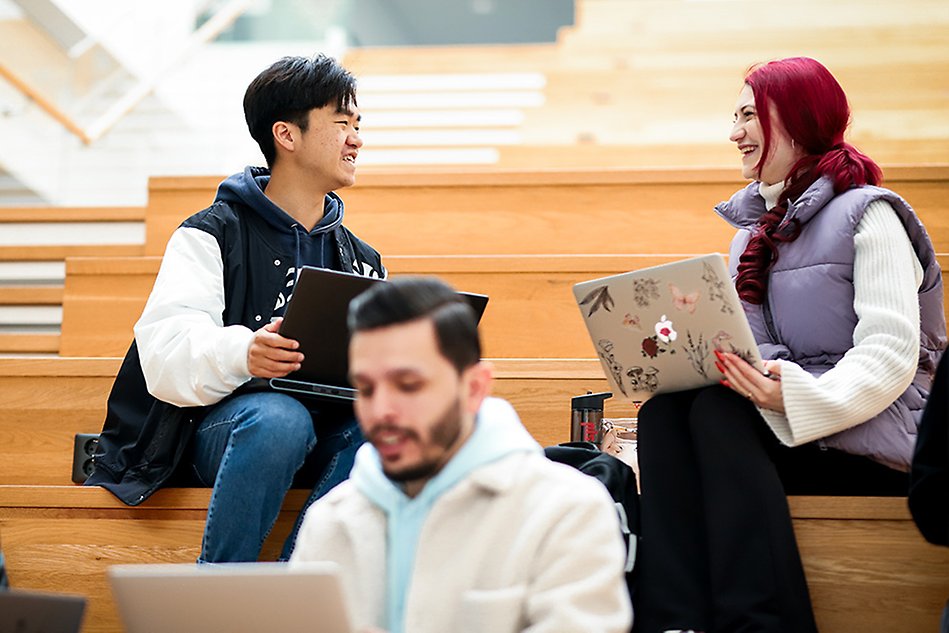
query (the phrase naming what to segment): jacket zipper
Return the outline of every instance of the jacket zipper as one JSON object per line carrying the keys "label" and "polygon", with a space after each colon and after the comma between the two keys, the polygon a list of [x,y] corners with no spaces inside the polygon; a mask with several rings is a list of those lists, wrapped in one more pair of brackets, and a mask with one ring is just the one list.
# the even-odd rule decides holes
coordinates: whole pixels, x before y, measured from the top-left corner
{"label": "jacket zipper", "polygon": [[768,297],[765,297],[762,303],[762,312],[768,334],[773,344],[777,345],[781,344],[774,324],[773,317],[770,307],[770,301]]}

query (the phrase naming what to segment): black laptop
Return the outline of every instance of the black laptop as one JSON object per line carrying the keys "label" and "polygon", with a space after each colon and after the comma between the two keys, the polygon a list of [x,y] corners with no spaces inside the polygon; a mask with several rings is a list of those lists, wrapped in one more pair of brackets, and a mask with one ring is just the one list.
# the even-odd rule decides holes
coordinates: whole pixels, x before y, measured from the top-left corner
{"label": "black laptop", "polygon": [[79,596],[10,589],[0,591],[0,632],[33,633],[79,633],[86,600]]}
{"label": "black laptop", "polygon": [[[270,379],[270,386],[276,390],[332,399],[354,400],[356,392],[348,382],[348,351],[349,335],[347,321],[349,303],[355,297],[375,283],[387,283],[383,280],[312,267],[302,267],[297,280],[280,329],[280,335],[299,341],[304,360],[300,369],[284,377]],[[466,298],[480,321],[489,298],[483,294],[459,293]]]}

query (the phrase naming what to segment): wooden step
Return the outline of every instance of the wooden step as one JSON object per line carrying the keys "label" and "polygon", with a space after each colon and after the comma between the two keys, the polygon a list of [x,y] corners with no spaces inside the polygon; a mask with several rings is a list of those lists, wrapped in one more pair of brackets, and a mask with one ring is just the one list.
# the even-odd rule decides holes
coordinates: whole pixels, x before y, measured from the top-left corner
{"label": "wooden step", "polygon": [[45,223],[98,222],[140,222],[145,220],[145,207],[1,207],[0,212],[0,223]]}
{"label": "wooden step", "polygon": [[[158,492],[148,501],[135,509],[125,506],[104,489],[75,487],[0,486],[0,536],[11,586],[15,588],[81,594],[88,600],[82,633],[123,633],[106,575],[109,565],[129,563],[193,563],[198,557],[210,493],[210,489],[167,489]],[[261,559],[275,561],[309,492],[295,489],[289,493],[275,527],[263,547]]]}
{"label": "wooden step", "polygon": [[[133,563],[189,563],[197,558],[209,495],[208,489],[165,489],[137,508],[126,507],[105,491],[97,488],[29,486],[0,486],[0,535],[12,585],[26,589],[79,593],[90,599],[83,633],[116,633],[121,630],[105,574],[109,565]],[[818,624],[822,633],[849,633],[855,631],[886,631],[890,633],[913,633],[936,630],[949,583],[949,550],[925,543],[910,519],[905,498],[845,497],[792,497],[788,498]],[[278,524],[265,544],[262,559],[273,560],[308,492],[294,489],[285,500]]]}
{"label": "wooden step", "polygon": [[0,246],[0,261],[62,261],[69,257],[111,257],[140,256],[143,252],[143,246],[139,244],[108,244],[102,245],[90,244],[88,245],[30,245]]}
{"label": "wooden step", "polygon": [[[0,484],[68,484],[71,480],[74,437],[77,433],[99,433],[105,416],[107,397],[121,362],[119,358],[0,357]],[[593,360],[527,359],[493,359],[496,369],[493,393],[508,400],[518,411],[525,426],[540,444],[548,446],[569,440],[570,398],[576,395],[609,390],[598,361]],[[607,414],[613,417],[630,417],[635,413],[631,405],[615,399],[607,401]]]}
{"label": "wooden step", "polygon": [[[59,351],[60,335],[58,331],[38,331],[31,329],[18,330],[26,324],[37,318],[35,314],[24,316],[21,311],[32,313],[50,311],[56,311],[56,307],[62,304],[63,286],[31,285],[4,286],[0,285],[0,311],[4,312],[4,328],[0,333],[0,353],[38,354],[43,353],[55,353]],[[53,315],[48,318],[59,320],[57,316]],[[45,327],[50,323],[43,323]]]}
{"label": "wooden step", "polygon": [[[552,122],[557,116],[537,113],[525,125],[525,143],[499,148],[498,167],[508,169],[528,169],[541,165],[557,169],[592,168],[612,169],[619,165],[634,167],[669,168],[692,164],[731,169],[735,164],[735,152],[733,147],[717,141],[671,144],[622,142],[610,134],[604,136],[591,127],[573,131],[569,143],[557,142],[548,135],[543,135],[543,142],[533,137],[541,135],[547,118]],[[883,165],[943,164],[949,154],[949,139],[935,138],[892,138],[866,137],[859,140],[858,147]],[[885,186],[899,186],[886,181]],[[913,199],[909,192],[904,196]],[[345,198],[347,190],[340,194]]]}
{"label": "wooden step", "polygon": [[0,332],[0,354],[31,354],[58,353],[60,344],[61,335],[57,333],[13,332]]}
{"label": "wooden step", "polygon": [[[393,256],[384,259],[391,275],[433,275],[442,278],[460,290],[487,294],[491,299],[481,324],[485,356],[511,358],[593,358],[595,353],[572,293],[572,286],[579,282],[681,259],[690,254],[684,253],[612,255],[519,255]],[[123,356],[133,337],[132,328],[142,311],[160,265],[160,257],[119,259],[97,258],[68,260],[60,351],[63,356]],[[947,224],[933,239],[949,241],[949,228]],[[943,269],[949,269],[949,251],[938,257]],[[947,292],[946,310],[949,315],[949,296]]]}
{"label": "wooden step", "polygon": [[[416,172],[410,171],[360,172],[356,186],[340,192],[346,205],[346,225],[387,257],[395,255],[656,253],[724,251],[734,231],[711,210],[746,184],[735,169],[636,169],[615,167],[607,169],[498,169]],[[188,216],[211,204],[221,177],[168,177],[149,180],[149,205],[146,220],[146,255],[161,256],[170,233]],[[949,165],[886,166],[886,184],[910,202],[933,233],[944,236],[936,248],[949,253],[949,222],[944,211],[949,191]]]}
{"label": "wooden step", "polygon": [[23,285],[21,286],[0,286],[0,305],[62,305],[63,295],[64,290],[62,286],[40,285]]}
{"label": "wooden step", "polygon": [[[390,257],[385,259],[391,275],[433,275],[441,277],[461,290],[488,294],[491,298],[481,325],[485,356],[511,358],[554,357],[564,358],[593,357],[593,351],[570,289],[574,283],[677,259],[673,256],[512,256]],[[160,264],[160,258],[103,259],[73,259],[68,261],[60,353],[64,356],[116,356],[124,354],[132,340],[132,327],[140,315]],[[110,305],[110,310],[103,312],[102,305]]]}

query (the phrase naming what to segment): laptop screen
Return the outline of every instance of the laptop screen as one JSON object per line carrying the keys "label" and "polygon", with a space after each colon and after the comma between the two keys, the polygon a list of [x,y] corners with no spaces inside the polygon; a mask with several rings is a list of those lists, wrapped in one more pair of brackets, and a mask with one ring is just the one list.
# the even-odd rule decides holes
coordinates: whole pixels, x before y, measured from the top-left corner
{"label": "laptop screen", "polygon": [[[383,280],[311,267],[302,267],[280,329],[281,335],[299,341],[304,360],[299,370],[279,379],[269,381],[273,388],[344,399],[352,399],[355,395],[348,382],[348,352],[349,334],[347,322],[349,302],[373,284],[386,282]],[[480,321],[488,302],[487,295],[460,292],[474,309],[476,318]]]}

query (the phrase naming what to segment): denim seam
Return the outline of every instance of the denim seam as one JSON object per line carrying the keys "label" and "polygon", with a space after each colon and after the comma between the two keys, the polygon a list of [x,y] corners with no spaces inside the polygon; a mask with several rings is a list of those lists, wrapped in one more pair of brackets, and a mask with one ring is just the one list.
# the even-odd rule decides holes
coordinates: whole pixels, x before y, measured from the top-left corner
{"label": "denim seam", "polygon": [[314,488],[313,493],[320,491],[335,473],[336,466],[339,460],[339,452],[337,451],[333,456],[324,471],[322,477]]}
{"label": "denim seam", "polygon": [[[214,488],[209,504],[205,524],[205,535],[208,535],[207,525],[211,522],[213,515],[212,509],[215,505],[215,496],[218,490]],[[230,456],[230,452],[225,449],[225,452],[219,465],[218,472],[220,472],[225,466]],[[202,553],[205,551],[212,551],[211,544],[210,542],[205,542],[202,547]]]}

